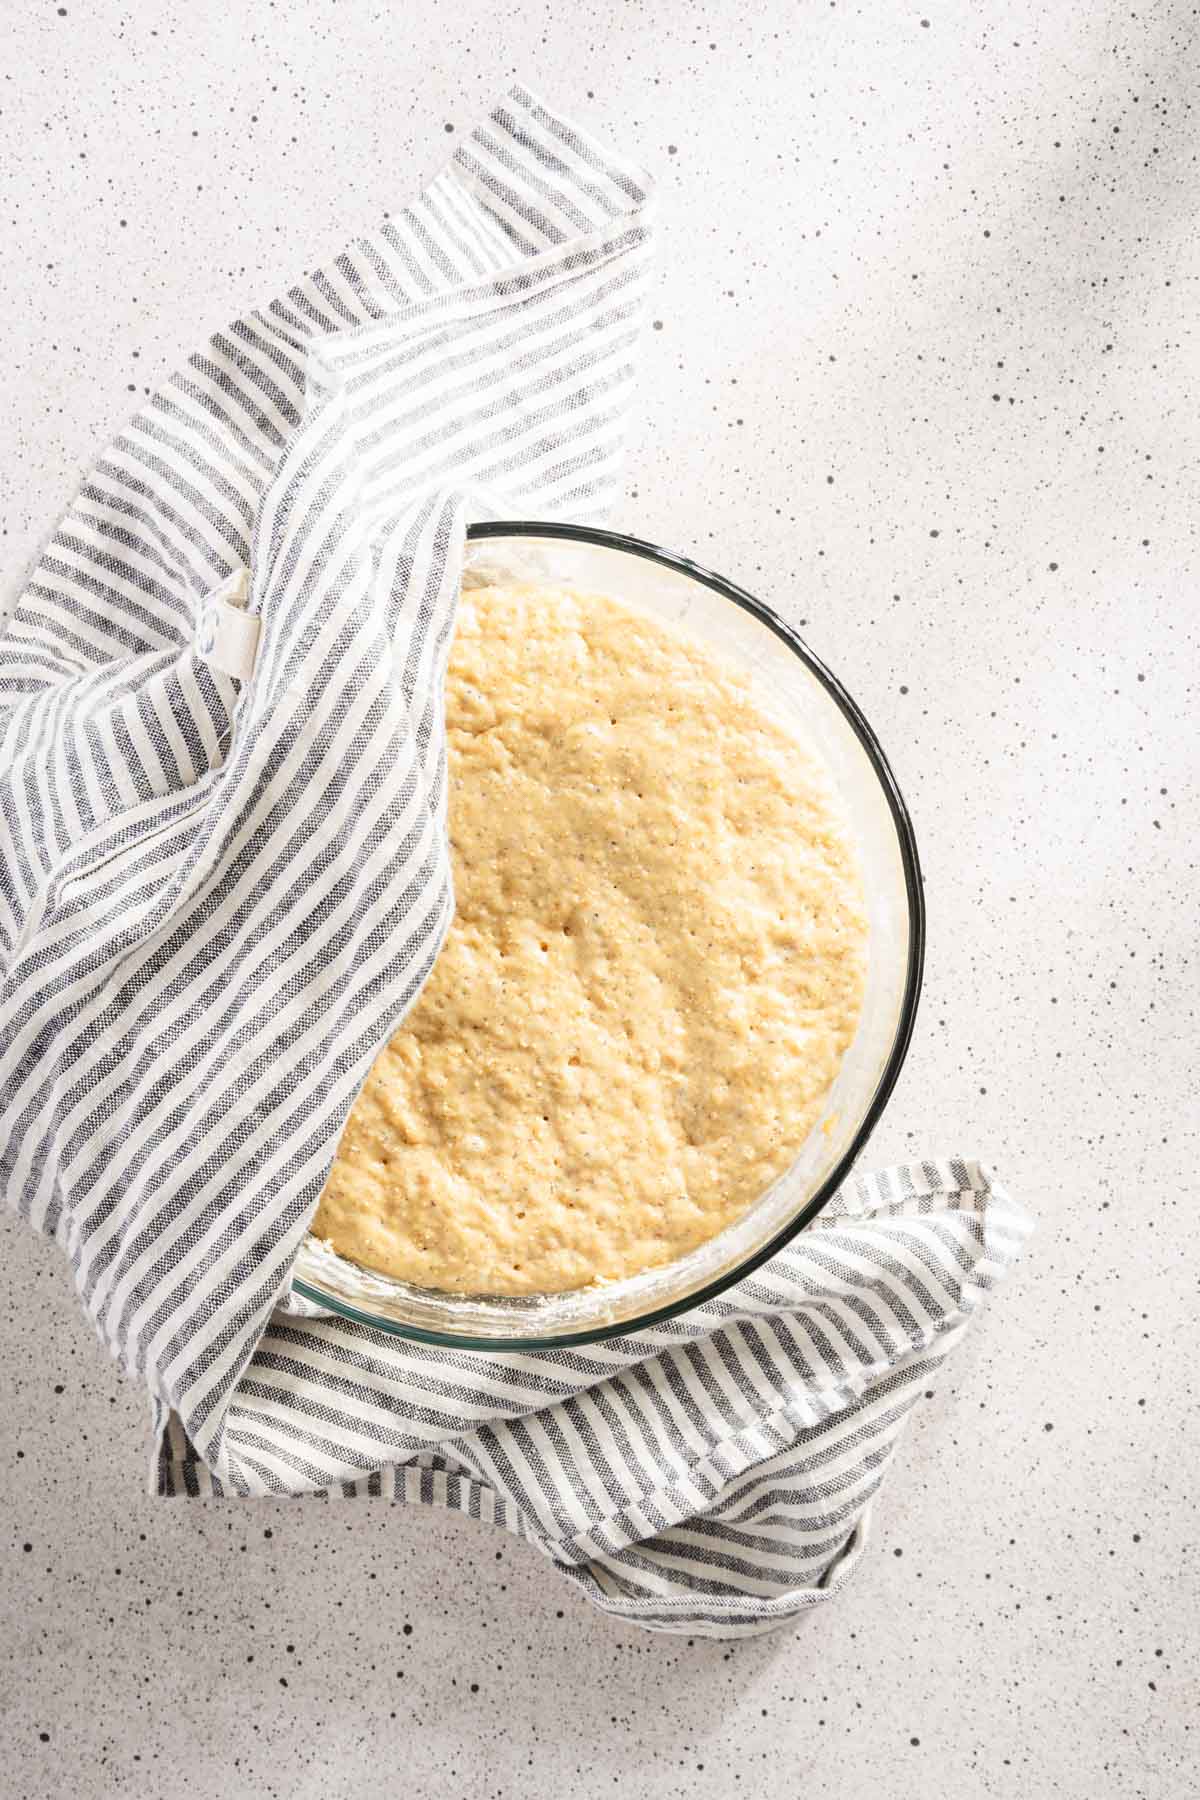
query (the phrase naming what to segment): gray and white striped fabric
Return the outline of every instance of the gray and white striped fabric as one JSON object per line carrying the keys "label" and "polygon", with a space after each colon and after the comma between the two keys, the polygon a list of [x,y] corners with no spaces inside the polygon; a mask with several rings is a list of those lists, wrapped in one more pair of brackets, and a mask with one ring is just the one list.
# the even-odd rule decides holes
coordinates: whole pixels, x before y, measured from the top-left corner
{"label": "gray and white striped fabric", "polygon": [[1027,1221],[987,1173],[968,1163],[927,1164],[850,1184],[814,1230],[734,1292],[678,1321],[588,1350],[485,1356],[438,1351],[288,1306],[290,1270],[358,1086],[429,974],[452,913],[440,696],[469,516],[598,517],[613,498],[650,242],[646,176],[515,89],[412,206],[276,301],[218,334],[150,402],[97,463],[8,617],[0,644],[0,1179],[9,1202],[66,1250],[87,1312],[116,1357],[152,1394],[159,1492],[220,1495],[373,1494],[450,1506],[528,1536],[603,1608],[656,1629],[727,1634],[763,1629],[834,1593],[860,1552],[867,1507],[913,1399],[1017,1251]]}

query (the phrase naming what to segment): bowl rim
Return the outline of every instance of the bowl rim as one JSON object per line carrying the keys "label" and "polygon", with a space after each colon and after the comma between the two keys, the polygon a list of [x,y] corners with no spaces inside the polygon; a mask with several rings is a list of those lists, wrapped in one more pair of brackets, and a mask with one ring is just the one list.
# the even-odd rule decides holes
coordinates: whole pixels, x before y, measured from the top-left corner
{"label": "bowl rim", "polygon": [[581,541],[635,555],[682,573],[713,590],[759,620],[797,656],[828,692],[851,726],[875,772],[892,816],[902,863],[910,929],[904,987],[894,1038],[871,1100],[849,1145],[804,1206],[771,1238],[727,1272],[689,1294],[630,1319],[579,1330],[532,1336],[491,1337],[450,1333],[400,1323],[351,1304],[302,1279],[293,1278],[292,1291],[321,1308],[392,1335],[445,1349],[517,1353],[581,1346],[629,1336],[694,1310],[733,1287],[776,1255],[819,1215],[845,1179],[871,1136],[894,1089],[912,1040],[922,984],[926,937],[926,916],[921,869],[911,815],[875,730],[839,679],[773,609],[739,586],[688,557],[630,535],[598,527],[551,521],[494,520],[468,524],[465,539],[525,537]]}

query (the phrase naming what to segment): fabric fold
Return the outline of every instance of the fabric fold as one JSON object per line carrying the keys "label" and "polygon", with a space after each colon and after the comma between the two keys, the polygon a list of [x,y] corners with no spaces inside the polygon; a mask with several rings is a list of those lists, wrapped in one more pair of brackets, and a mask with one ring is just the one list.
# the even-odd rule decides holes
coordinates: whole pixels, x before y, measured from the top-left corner
{"label": "fabric fold", "polygon": [[[1032,1223],[985,1166],[952,1158],[853,1177],[790,1248],[720,1298],[646,1331],[582,1349],[483,1355],[430,1348],[339,1319],[295,1320],[277,1312],[259,1345],[230,1414],[248,1493],[309,1491],[443,1506],[506,1528],[537,1546],[595,1605],[648,1628],[718,1636],[751,1634],[786,1622],[840,1591],[866,1546],[870,1507],[913,1406],[976,1312],[1015,1261]],[[153,1477],[161,1493],[221,1494],[226,1488],[178,1432],[166,1433]]]}

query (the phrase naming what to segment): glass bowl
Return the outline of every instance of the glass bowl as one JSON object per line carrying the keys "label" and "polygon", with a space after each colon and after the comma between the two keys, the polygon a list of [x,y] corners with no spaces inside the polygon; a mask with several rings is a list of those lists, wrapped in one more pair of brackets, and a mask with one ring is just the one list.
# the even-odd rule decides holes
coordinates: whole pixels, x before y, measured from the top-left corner
{"label": "glass bowl", "polygon": [[924,941],[924,911],[916,844],[907,810],[875,734],[845,689],[789,627],[753,596],[689,560],[633,538],[602,530],[551,523],[491,522],[469,528],[463,587],[498,578],[540,580],[603,593],[698,638],[748,679],[757,704],[824,760],[860,855],[869,920],[869,966],[861,1019],[819,1120],[788,1169],[737,1222],[678,1261],[620,1281],[566,1293],[524,1297],[465,1296],[421,1289],[357,1267],[308,1234],[293,1270],[293,1289],[302,1301],[405,1337],[472,1350],[516,1350],[590,1343],[659,1323],[728,1289],[775,1253],[820,1212],[867,1141],[895,1084],[911,1037],[921,982]]}

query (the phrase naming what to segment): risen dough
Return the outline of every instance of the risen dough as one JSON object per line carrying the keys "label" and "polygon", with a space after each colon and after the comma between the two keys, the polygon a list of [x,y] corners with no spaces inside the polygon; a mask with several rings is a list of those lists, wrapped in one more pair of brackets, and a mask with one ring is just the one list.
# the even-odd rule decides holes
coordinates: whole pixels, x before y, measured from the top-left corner
{"label": "risen dough", "polygon": [[857,1023],[864,977],[866,929],[858,872],[821,772],[704,648],[601,596],[505,585],[463,595],[447,680],[451,844],[458,910],[445,947],[404,1026],[380,1054],[349,1117],[313,1229],[349,1259],[432,1289],[499,1294],[563,1291],[675,1260],[737,1218],[788,1165],[814,1123]]}

